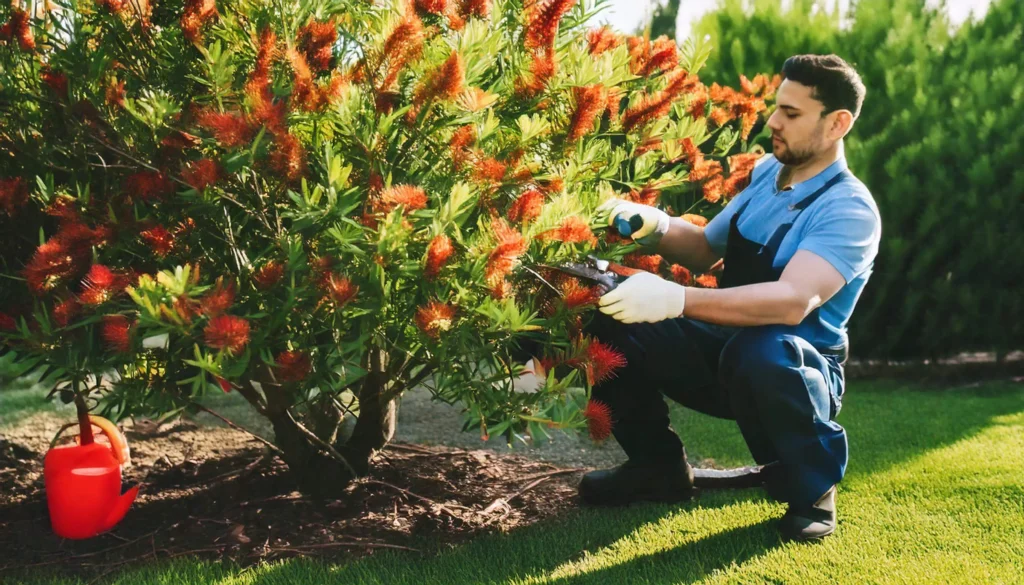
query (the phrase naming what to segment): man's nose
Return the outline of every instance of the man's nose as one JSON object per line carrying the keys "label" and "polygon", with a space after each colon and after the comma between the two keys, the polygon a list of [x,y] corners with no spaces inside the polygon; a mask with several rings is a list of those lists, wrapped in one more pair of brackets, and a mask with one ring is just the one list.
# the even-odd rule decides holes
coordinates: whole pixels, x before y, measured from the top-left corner
{"label": "man's nose", "polygon": [[778,117],[778,113],[776,110],[769,118],[766,123],[768,127],[772,130],[777,132],[777,131],[781,130],[781,125]]}

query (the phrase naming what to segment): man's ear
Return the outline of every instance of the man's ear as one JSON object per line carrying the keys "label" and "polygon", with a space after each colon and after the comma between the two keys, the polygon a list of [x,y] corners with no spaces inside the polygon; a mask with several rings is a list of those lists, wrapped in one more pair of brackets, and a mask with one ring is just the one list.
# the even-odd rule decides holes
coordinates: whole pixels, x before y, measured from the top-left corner
{"label": "man's ear", "polygon": [[829,125],[827,132],[828,138],[832,140],[838,140],[844,138],[850,131],[854,122],[853,114],[848,110],[842,109],[834,112],[830,115],[833,118]]}

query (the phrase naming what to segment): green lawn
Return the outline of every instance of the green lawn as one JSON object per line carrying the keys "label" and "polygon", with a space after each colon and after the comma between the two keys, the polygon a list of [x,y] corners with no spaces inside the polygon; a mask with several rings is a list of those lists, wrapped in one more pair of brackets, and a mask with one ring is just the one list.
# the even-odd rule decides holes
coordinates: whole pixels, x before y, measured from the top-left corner
{"label": "green lawn", "polygon": [[[707,493],[692,503],[671,506],[643,505],[621,510],[576,510],[561,518],[508,534],[481,537],[466,545],[421,555],[415,553],[381,554],[341,565],[300,559],[244,570],[183,559],[117,575],[113,582],[128,584],[154,583],[182,585],[285,584],[548,584],[569,585],[633,583],[860,583],[1024,584],[1024,387],[1018,384],[993,383],[971,389],[929,390],[879,382],[852,382],[840,418],[850,434],[851,464],[838,496],[840,524],[836,534],[818,544],[781,543],[772,525],[785,509],[755,490]],[[677,410],[674,423],[692,451],[729,465],[748,462],[745,447],[732,423]],[[68,582],[36,574],[26,581],[0,581],[33,584]]]}

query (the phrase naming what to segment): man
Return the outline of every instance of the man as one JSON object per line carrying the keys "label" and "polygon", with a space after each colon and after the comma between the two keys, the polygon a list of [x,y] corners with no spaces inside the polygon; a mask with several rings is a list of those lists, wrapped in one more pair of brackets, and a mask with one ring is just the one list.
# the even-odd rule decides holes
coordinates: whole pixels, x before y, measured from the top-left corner
{"label": "man", "polygon": [[623,353],[629,364],[593,390],[593,398],[604,402],[613,410],[613,434],[629,458],[621,467],[587,473],[579,487],[583,501],[593,504],[623,504],[638,500],[677,501],[690,497],[694,477],[679,437],[672,431],[663,394],[692,409],[736,421],[753,456],[759,464],[778,463],[764,486],[771,496],[790,505],[779,526],[786,537],[802,540],[817,539],[833,533],[836,523],[836,487],[847,467],[847,436],[836,420],[844,390],[843,366],[847,355],[847,322],[870,275],[881,235],[880,215],[868,189],[848,171],[842,142],[859,114],[866,89],[852,67],[835,55],[798,55],[784,62],[776,109],[767,122],[772,133],[773,153],[759,159],[748,185],[704,229],[651,207],[614,198],[599,211],[609,211],[608,222],[640,215],[644,225],[631,236],[644,248],[700,273],[725,260],[719,289],[688,288],[649,273],[636,274],[601,299],[590,333]]}

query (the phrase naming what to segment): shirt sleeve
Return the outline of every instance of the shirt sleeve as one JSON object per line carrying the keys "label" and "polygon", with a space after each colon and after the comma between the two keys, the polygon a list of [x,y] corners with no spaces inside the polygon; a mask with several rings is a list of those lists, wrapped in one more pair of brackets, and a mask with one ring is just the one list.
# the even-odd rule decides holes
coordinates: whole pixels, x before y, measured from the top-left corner
{"label": "shirt sleeve", "polygon": [[838,197],[819,207],[818,212],[810,221],[796,249],[809,251],[821,257],[827,261],[841,273],[847,283],[870,267],[878,251],[881,232],[881,221],[876,209],[867,198],[855,195]]}
{"label": "shirt sleeve", "polygon": [[726,205],[704,228],[704,235],[713,251],[720,256],[725,256],[730,223],[731,219],[749,198],[754,190],[753,186],[757,183],[762,174],[772,167],[772,154],[767,154],[757,160],[753,169],[749,185]]}

